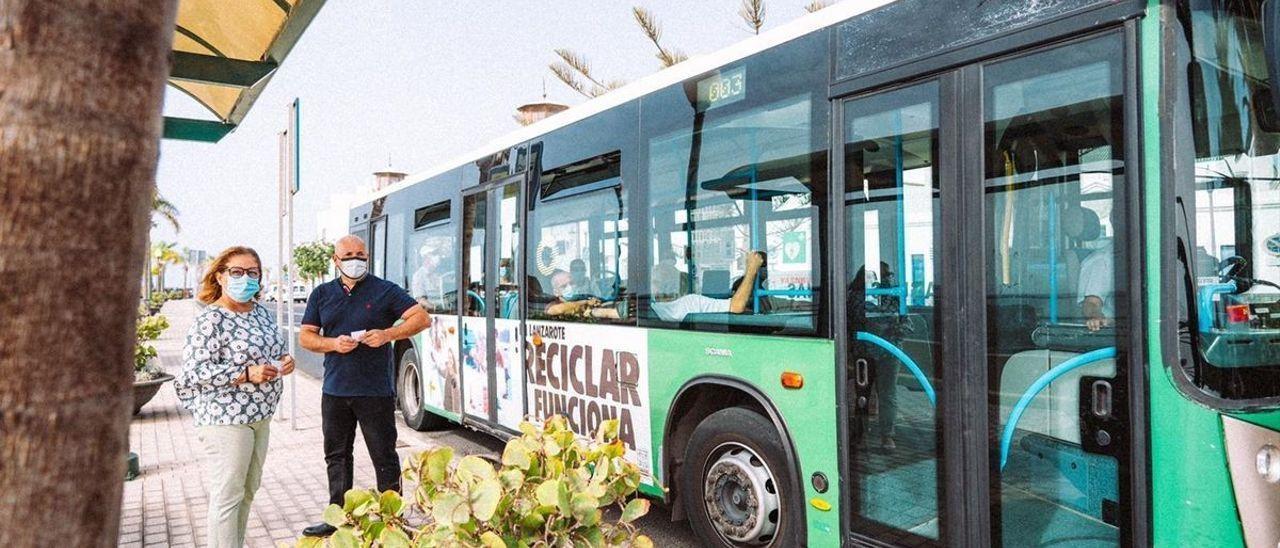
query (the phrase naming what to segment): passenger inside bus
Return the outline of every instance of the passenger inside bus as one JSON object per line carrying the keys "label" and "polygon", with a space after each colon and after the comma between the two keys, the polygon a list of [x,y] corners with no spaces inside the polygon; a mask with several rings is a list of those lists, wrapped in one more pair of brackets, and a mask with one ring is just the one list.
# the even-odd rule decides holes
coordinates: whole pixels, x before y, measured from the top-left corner
{"label": "passenger inside bus", "polygon": [[[767,255],[760,251],[753,251],[747,255],[744,275],[733,284],[731,297],[727,299],[715,298],[700,294],[691,294],[676,296],[670,294],[656,295],[650,308],[664,321],[681,322],[688,314],[709,313],[725,313],[740,314],[747,311],[755,288],[763,277],[762,273],[766,270]],[[545,314],[552,317],[588,317],[619,320],[630,315],[631,300],[606,301],[594,296],[581,298],[570,292],[574,286],[572,274],[561,271],[552,274],[551,279],[555,300],[546,305]]]}
{"label": "passenger inside bus", "polygon": [[731,288],[732,293],[729,299],[714,298],[699,294],[688,294],[673,299],[669,298],[656,297],[651,304],[651,308],[661,320],[672,322],[682,322],[688,314],[703,313],[724,313],[741,314],[747,310],[755,289],[762,278],[761,274],[767,268],[767,255],[761,251],[751,251],[747,256],[744,274],[734,284]]}

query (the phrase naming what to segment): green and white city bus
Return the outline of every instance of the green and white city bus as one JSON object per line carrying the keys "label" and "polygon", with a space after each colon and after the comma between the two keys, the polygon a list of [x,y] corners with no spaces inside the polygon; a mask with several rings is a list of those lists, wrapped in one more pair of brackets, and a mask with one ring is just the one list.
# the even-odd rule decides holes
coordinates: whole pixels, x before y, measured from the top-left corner
{"label": "green and white city bus", "polygon": [[644,493],[667,502],[709,546],[1278,546],[1280,538],[1280,181],[1280,0],[845,1],[713,55],[697,57],[504,137],[473,154],[379,192],[352,210],[351,229],[371,242],[373,273],[403,284],[437,319],[430,330],[398,347],[401,409],[411,427],[459,425],[508,436],[522,419],[562,414],[583,434],[616,417],[630,456],[645,472]]}

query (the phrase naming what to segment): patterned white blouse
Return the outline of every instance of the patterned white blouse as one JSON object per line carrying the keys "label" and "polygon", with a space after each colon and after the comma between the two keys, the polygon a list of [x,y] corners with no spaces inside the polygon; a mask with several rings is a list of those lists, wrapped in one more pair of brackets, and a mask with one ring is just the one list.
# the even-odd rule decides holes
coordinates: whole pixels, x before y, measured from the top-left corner
{"label": "patterned white blouse", "polygon": [[236,313],[215,305],[207,306],[197,317],[187,334],[183,357],[183,371],[174,384],[183,408],[192,411],[197,426],[246,424],[272,417],[281,394],[280,378],[261,384],[246,382],[236,386],[233,382],[248,366],[264,364],[285,354],[287,348],[274,320],[265,307],[256,303],[248,313]]}

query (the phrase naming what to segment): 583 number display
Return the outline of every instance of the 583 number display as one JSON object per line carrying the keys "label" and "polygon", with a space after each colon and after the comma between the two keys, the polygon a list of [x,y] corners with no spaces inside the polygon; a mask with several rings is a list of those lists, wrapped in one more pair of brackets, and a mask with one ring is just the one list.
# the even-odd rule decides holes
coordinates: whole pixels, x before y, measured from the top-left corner
{"label": "583 number display", "polygon": [[736,102],[745,98],[746,92],[746,78],[745,67],[738,67],[727,71],[722,72],[698,82],[698,93],[697,101],[700,112]]}

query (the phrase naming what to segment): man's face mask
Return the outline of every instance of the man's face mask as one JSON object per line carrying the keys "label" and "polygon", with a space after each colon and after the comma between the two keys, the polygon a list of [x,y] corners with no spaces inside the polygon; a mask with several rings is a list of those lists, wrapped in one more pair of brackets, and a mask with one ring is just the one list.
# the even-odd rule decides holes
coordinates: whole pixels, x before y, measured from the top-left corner
{"label": "man's face mask", "polygon": [[342,274],[348,278],[358,280],[363,278],[367,273],[367,259],[363,258],[350,258],[340,260],[339,265],[339,269]]}

